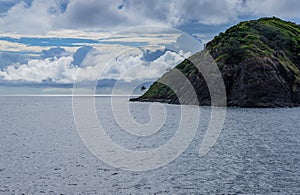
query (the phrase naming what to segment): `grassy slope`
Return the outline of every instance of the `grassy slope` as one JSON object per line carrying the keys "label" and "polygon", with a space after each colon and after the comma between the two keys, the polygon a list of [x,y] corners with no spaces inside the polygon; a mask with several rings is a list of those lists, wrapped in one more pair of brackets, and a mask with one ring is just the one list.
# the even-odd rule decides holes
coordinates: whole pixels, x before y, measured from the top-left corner
{"label": "grassy slope", "polygon": [[235,26],[230,28],[224,33],[220,33],[220,35],[215,37],[211,42],[207,44],[207,48],[212,54],[219,66],[221,71],[225,64],[229,64],[236,67],[242,61],[247,58],[258,56],[267,56],[271,58],[276,58],[283,64],[297,75],[299,75],[300,53],[300,27],[296,24],[290,22],[286,22],[277,18],[263,18],[261,19],[252,21],[242,22]]}

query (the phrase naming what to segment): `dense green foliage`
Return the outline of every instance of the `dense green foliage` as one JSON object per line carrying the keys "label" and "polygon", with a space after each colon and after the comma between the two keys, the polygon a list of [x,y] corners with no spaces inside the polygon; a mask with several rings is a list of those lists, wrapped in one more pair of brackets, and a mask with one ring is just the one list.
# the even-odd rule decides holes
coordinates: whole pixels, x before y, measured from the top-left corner
{"label": "dense green foliage", "polygon": [[[163,84],[159,82],[159,80],[156,82],[154,82],[150,89],[141,97],[146,98],[148,97],[170,99],[174,94],[174,93],[170,88]],[[183,62],[176,66],[176,68],[182,72],[186,77],[188,77],[192,74],[196,73],[197,71],[191,62],[187,59],[183,61]],[[165,73],[168,74],[168,73],[169,72]]]}
{"label": "dense green foliage", "polygon": [[151,87],[142,97],[145,98],[149,97],[154,98],[162,98],[167,99],[171,98],[173,94],[174,94],[172,90],[170,90],[167,86],[163,84],[158,82],[154,82]]}
{"label": "dense green foliage", "polygon": [[230,28],[224,33],[221,33],[208,43],[206,48],[208,49],[216,60],[221,70],[225,64],[229,64],[233,66],[237,65],[245,59],[257,56],[265,56],[278,59],[281,63],[285,65],[296,74],[299,74],[299,70],[296,65],[300,65],[300,26],[294,23],[281,20],[277,18],[261,18],[263,19],[242,22],[237,25]]}

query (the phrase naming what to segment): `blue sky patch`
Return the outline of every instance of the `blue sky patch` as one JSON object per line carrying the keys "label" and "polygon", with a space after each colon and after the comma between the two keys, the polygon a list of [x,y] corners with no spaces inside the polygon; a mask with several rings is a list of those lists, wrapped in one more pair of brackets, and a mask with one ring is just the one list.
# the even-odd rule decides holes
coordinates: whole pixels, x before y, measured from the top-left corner
{"label": "blue sky patch", "polygon": [[22,37],[18,39],[17,38],[5,37],[0,37],[0,40],[24,44],[28,46],[32,46],[51,47],[59,47],[57,46],[64,47],[70,47],[83,45],[90,44],[99,44],[99,41],[97,40],[88,39],[72,38],[36,38]]}

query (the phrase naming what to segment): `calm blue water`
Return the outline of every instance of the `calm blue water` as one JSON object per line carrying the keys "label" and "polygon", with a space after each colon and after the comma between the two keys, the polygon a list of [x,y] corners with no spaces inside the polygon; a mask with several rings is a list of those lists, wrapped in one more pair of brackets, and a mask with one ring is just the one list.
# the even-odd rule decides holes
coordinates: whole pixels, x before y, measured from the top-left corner
{"label": "calm blue water", "polygon": [[[206,129],[210,113],[210,108],[200,108],[201,116],[198,132],[188,149],[173,162],[161,168],[145,172],[131,172],[118,169],[105,164],[90,153],[81,140],[76,129],[72,111],[72,97],[0,97],[0,194],[40,193],[53,194],[62,193],[66,194],[83,193],[89,194],[112,193],[139,194],[194,193],[251,193],[300,194],[300,108],[264,109],[228,109],[224,126],[217,143],[206,156],[200,158],[198,155],[199,147]],[[114,141],[131,149],[141,150],[161,145],[174,135],[180,114],[180,106],[167,105],[166,109],[168,113],[166,123],[160,132],[150,137],[138,138],[121,131],[113,117],[110,108],[110,102],[107,97],[96,98],[97,114],[104,127],[109,130],[108,134]],[[149,103],[130,103],[132,116],[138,121],[144,123],[150,120],[148,112]],[[124,98],[120,99],[119,103],[125,102]]]}

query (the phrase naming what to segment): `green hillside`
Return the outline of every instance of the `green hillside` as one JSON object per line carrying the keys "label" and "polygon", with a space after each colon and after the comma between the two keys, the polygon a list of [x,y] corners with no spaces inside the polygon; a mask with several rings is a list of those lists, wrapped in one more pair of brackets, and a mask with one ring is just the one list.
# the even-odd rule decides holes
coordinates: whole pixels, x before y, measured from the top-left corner
{"label": "green hillside", "polygon": [[[291,22],[287,22],[277,18],[260,18],[262,19],[242,22],[221,33],[206,45],[206,48],[214,59],[218,66],[224,80],[227,94],[227,106],[256,107],[299,106],[300,100],[300,26]],[[175,67],[185,74],[192,83],[198,96],[199,105],[209,105],[210,102],[207,89],[203,83],[203,79],[193,64],[187,59]],[[157,81],[150,88],[144,95],[134,100],[139,101],[162,101],[170,103],[179,103],[178,98],[171,89]],[[167,72],[161,79],[171,75]],[[200,54],[196,54],[190,58],[196,57]]]}

